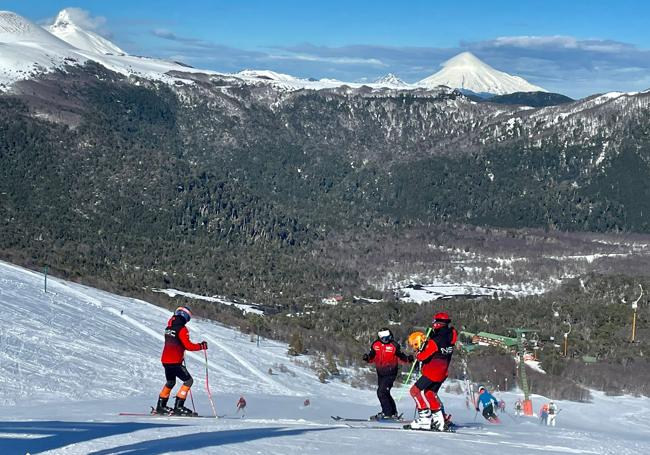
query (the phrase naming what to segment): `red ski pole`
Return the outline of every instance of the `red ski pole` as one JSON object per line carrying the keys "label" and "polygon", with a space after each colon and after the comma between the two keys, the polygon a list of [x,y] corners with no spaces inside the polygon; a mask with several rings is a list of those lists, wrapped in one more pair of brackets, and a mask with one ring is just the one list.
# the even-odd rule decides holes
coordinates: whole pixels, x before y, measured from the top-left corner
{"label": "red ski pole", "polygon": [[209,385],[208,370],[208,363],[207,350],[204,350],[205,359],[206,375],[205,373],[206,388],[208,396],[213,412],[214,417],[217,418],[217,414],[212,397]]}

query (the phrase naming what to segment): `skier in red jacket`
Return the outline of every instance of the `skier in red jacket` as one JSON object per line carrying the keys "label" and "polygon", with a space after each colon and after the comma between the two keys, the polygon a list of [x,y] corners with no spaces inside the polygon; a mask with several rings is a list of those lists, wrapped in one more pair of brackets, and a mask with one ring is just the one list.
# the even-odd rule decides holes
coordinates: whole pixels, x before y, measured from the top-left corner
{"label": "skier in red jacket", "polygon": [[372,344],[369,352],[363,355],[363,360],[369,363],[375,363],[378,379],[378,384],[377,395],[381,404],[382,411],[370,418],[371,420],[392,419],[398,419],[398,414],[395,402],[390,393],[397,376],[399,363],[410,363],[414,361],[413,356],[408,356],[401,352],[399,344],[394,341],[392,332],[386,328],[382,328],[378,333],[378,338]]}
{"label": "skier in red jacket", "polygon": [[[155,413],[160,414],[171,414],[185,416],[197,415],[192,411],[184,406],[187,395],[193,383],[193,379],[184,365],[184,356],[185,350],[194,351],[207,350],[207,342],[203,341],[197,344],[190,341],[189,331],[186,326],[192,315],[190,308],[186,306],[177,308],[168,322],[165,332],[165,342],[161,358],[165,372],[166,382],[160,393]],[[174,409],[166,406],[172,390],[176,383],[177,376],[183,383],[177,394]]]}
{"label": "skier in red jacket", "polygon": [[456,329],[450,326],[451,319],[447,313],[441,312],[434,315],[430,337],[419,346],[414,346],[417,350],[416,359],[422,363],[421,370],[422,375],[410,389],[410,393],[414,400],[418,411],[418,418],[411,423],[411,429],[419,429],[445,431],[445,418],[442,408],[442,404],[438,397],[438,391],[448,375],[448,369],[458,336]]}

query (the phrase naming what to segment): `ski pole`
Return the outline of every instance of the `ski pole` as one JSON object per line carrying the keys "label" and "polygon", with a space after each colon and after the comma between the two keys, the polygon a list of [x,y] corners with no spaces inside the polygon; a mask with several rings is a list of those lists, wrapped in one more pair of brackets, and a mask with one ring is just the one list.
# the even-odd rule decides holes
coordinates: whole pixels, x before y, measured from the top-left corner
{"label": "ski pole", "polygon": [[212,397],[209,385],[208,372],[208,363],[207,350],[204,350],[205,360],[205,364],[206,372],[205,376],[206,382],[206,388],[208,396],[213,412],[214,417],[217,418],[217,414]]}
{"label": "ski pole", "polygon": [[193,395],[190,387],[189,392],[189,393],[191,401],[194,414],[198,414],[196,412],[195,404],[193,399]]}
{"label": "ski pole", "polygon": [[[406,380],[402,385],[400,389],[400,393],[398,398],[397,403],[400,403],[403,397],[405,390],[405,385],[409,383],[410,379],[415,367],[418,362],[413,362],[413,364],[407,376]],[[425,343],[428,338],[429,338],[432,327],[429,327],[425,337]]]}
{"label": "ski pole", "polygon": [[[190,399],[191,401],[194,414],[198,414],[196,412],[195,404],[194,402],[192,392],[190,387],[188,391],[189,393]],[[186,363],[184,358],[183,360],[183,365],[185,368],[186,370]]]}

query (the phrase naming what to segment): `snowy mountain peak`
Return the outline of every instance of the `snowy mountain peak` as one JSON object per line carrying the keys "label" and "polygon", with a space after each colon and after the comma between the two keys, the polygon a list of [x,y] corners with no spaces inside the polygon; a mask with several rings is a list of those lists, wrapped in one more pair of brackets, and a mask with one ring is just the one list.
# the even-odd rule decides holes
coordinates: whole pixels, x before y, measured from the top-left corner
{"label": "snowy mountain peak", "polygon": [[62,9],[58,14],[52,27],[60,27],[75,26],[73,19],[71,17],[68,9]]}
{"label": "snowy mountain peak", "polygon": [[36,24],[17,14],[9,11],[0,11],[0,43],[5,43],[9,44],[18,43],[36,43],[59,46],[66,45]]}
{"label": "snowy mountain peak", "polygon": [[475,55],[470,52],[465,51],[453,57],[442,64],[443,67],[484,67],[491,68],[489,65],[485,64],[482,60],[478,59]]}
{"label": "snowy mountain peak", "polygon": [[440,71],[420,81],[418,85],[430,88],[441,85],[467,90],[477,93],[506,94],[517,92],[524,92],[547,91],[541,87],[531,84],[521,77],[511,75],[495,69],[478,58],[470,52],[462,52],[443,63]]}
{"label": "snowy mountain peak", "polygon": [[73,12],[67,9],[63,9],[58,14],[54,23],[46,28],[49,32],[73,46],[79,49],[99,54],[113,54],[117,55],[126,53],[113,43],[94,32],[84,29],[75,23]]}
{"label": "snowy mountain peak", "polygon": [[375,84],[388,87],[408,87],[408,84],[399,78],[399,77],[392,73],[389,73],[375,80]]}

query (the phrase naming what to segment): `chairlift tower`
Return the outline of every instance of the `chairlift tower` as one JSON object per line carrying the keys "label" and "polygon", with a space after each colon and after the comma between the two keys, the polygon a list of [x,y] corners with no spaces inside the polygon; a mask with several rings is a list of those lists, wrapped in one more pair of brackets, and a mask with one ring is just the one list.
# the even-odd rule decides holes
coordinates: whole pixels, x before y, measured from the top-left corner
{"label": "chairlift tower", "polygon": [[533,412],[532,402],[530,398],[530,390],[527,378],[524,359],[526,345],[528,343],[526,335],[528,333],[537,334],[538,331],[533,329],[515,328],[508,329],[514,332],[518,341],[518,349],[519,363],[518,367],[519,371],[519,384],[524,394],[523,409],[525,415],[532,416]]}

